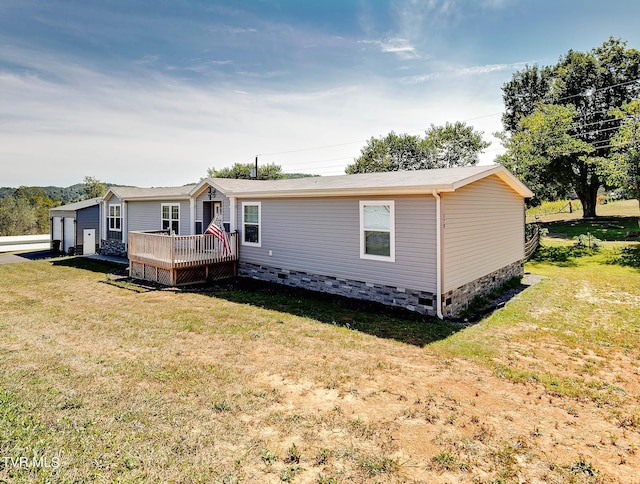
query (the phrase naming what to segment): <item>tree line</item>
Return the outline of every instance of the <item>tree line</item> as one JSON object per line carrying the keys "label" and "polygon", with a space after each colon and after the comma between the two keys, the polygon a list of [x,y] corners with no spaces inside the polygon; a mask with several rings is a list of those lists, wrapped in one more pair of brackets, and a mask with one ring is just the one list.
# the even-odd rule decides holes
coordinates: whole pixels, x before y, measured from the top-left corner
{"label": "tree line", "polygon": [[[61,199],[51,197],[43,187],[36,187],[20,186],[0,198],[0,236],[28,235],[33,234],[47,234],[50,230],[50,222],[49,209],[62,205]],[[65,202],[94,198],[105,194],[107,189],[105,184],[93,177],[86,176],[81,186],[79,196],[74,200],[69,200]]]}

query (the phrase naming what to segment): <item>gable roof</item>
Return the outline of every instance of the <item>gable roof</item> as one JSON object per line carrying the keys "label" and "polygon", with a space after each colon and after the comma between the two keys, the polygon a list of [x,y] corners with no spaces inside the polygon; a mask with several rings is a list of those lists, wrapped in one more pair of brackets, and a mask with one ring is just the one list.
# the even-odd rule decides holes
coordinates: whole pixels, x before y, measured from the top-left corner
{"label": "gable roof", "polygon": [[93,206],[98,205],[102,197],[93,198],[72,203],[56,207],[49,209],[50,212],[59,211],[74,211],[86,208]]}
{"label": "gable roof", "polygon": [[150,201],[159,200],[165,201],[180,200],[185,200],[189,198],[191,192],[195,185],[187,185],[178,187],[154,187],[150,188],[128,187],[111,187],[105,195],[103,200],[108,200],[112,195],[124,201],[135,200],[146,200]]}
{"label": "gable roof", "polygon": [[438,192],[452,192],[464,186],[489,176],[496,175],[512,189],[522,197],[532,197],[533,193],[502,165],[487,165],[424,170],[387,172],[274,180],[258,180],[211,178],[203,180],[190,191],[192,196],[199,194],[210,185],[220,190],[227,196],[254,198],[337,196],[356,195],[370,195],[431,194],[434,190]]}

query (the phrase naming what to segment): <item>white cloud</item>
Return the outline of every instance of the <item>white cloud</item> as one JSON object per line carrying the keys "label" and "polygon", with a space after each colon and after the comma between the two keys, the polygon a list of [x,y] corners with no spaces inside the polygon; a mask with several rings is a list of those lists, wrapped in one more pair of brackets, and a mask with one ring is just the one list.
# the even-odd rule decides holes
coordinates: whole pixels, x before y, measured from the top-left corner
{"label": "white cloud", "polygon": [[409,59],[418,58],[419,56],[416,51],[416,49],[407,39],[399,38],[394,38],[380,43],[382,52],[393,53],[398,54],[401,58],[405,59]]}
{"label": "white cloud", "polygon": [[493,64],[461,68],[455,70],[455,75],[460,76],[471,76],[481,74],[485,74],[498,71],[512,70],[516,67],[523,65],[524,64],[519,63],[515,64]]}
{"label": "white cloud", "polygon": [[449,66],[435,72],[410,76],[406,76],[400,79],[400,82],[404,84],[417,84],[435,80],[440,80],[448,78],[463,77],[480,76],[497,72],[511,72],[515,70],[523,68],[528,62],[518,62],[507,64],[492,64],[464,67]]}
{"label": "white cloud", "polygon": [[402,59],[415,59],[420,57],[415,48],[407,39],[401,38],[389,38],[391,39],[379,40],[359,40],[358,43],[368,45],[374,45],[382,52],[395,54]]}

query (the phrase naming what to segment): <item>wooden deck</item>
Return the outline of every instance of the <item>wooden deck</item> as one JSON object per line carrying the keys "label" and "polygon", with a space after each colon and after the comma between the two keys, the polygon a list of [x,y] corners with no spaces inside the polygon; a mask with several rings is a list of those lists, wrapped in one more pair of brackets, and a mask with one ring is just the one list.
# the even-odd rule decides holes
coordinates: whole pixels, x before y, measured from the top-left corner
{"label": "wooden deck", "polygon": [[169,235],[165,232],[130,232],[128,242],[128,255],[130,262],[130,274],[132,278],[151,281],[171,286],[185,285],[235,277],[237,273],[238,248],[237,234],[229,234],[229,247],[226,251],[222,241],[212,235],[195,235],[181,236]]}

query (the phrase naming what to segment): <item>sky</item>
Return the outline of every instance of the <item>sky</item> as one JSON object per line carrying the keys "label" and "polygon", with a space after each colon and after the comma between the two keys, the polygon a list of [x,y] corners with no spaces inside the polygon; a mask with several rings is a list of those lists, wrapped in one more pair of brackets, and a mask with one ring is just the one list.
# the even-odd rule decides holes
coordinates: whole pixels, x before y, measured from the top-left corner
{"label": "sky", "polygon": [[552,65],[569,50],[588,51],[613,36],[628,41],[628,47],[640,48],[640,3],[636,0],[396,0],[253,0],[0,0],[0,186],[45,185],[69,186],[91,176],[108,183],[142,186],[174,186],[197,182],[212,168],[225,168],[237,163],[277,163],[288,173],[341,175],[371,137],[385,136],[388,132],[422,134],[431,126],[462,121],[481,132],[491,144],[481,156],[481,164],[491,163],[503,150],[493,133],[502,129],[502,85],[526,65]]}

